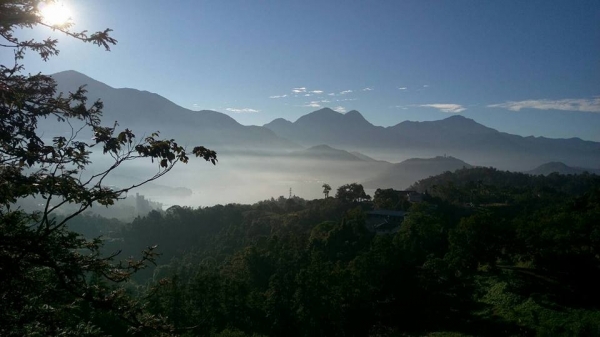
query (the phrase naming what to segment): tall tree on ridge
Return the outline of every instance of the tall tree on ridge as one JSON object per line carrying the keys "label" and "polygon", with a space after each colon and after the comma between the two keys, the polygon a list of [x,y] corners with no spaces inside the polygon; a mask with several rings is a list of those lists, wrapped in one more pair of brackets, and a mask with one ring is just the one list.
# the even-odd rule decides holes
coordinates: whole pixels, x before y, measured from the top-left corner
{"label": "tall tree on ridge", "polygon": [[322,185],[324,196],[325,194],[325,198],[328,198],[329,197],[329,193],[331,190],[331,186],[329,184],[325,183]]}

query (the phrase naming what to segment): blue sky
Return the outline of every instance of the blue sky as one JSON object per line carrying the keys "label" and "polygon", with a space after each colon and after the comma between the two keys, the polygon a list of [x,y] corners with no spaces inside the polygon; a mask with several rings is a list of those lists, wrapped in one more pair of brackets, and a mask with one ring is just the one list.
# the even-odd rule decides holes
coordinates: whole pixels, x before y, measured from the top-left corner
{"label": "blue sky", "polygon": [[[46,63],[32,57],[27,58],[28,71],[56,72],[73,68],[114,87],[131,87],[157,93],[184,107],[195,110],[210,109],[229,114],[241,123],[261,125],[279,117],[294,120],[325,105],[343,112],[357,109],[373,124],[387,126],[406,120],[436,120],[458,113],[500,130],[518,134],[554,137],[579,137],[600,142],[600,1],[333,1],[151,1],[133,0],[77,1],[64,1],[71,10],[76,29],[99,30],[110,26],[119,42],[110,53],[61,37],[61,54]],[[30,36],[49,36],[50,32],[37,29]],[[9,55],[0,55],[3,65]]]}

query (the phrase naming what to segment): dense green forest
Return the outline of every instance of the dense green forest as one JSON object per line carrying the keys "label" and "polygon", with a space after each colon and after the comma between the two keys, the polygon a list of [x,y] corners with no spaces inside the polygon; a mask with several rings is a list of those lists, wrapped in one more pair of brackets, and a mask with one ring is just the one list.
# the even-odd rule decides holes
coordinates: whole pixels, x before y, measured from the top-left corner
{"label": "dense green forest", "polygon": [[[126,257],[156,243],[161,256],[154,267],[141,271],[127,287],[137,294],[154,293],[147,300],[148,309],[155,314],[167,316],[178,332],[187,336],[437,336],[596,336],[600,325],[600,256],[600,177],[589,174],[537,176],[499,171],[491,168],[472,168],[450,172],[417,182],[413,188],[426,193],[424,201],[407,205],[409,213],[396,233],[380,235],[366,229],[367,211],[386,205],[385,190],[378,190],[372,203],[333,198],[308,201],[298,198],[279,198],[248,205],[233,204],[194,209],[176,206],[121,225],[113,221],[82,217],[73,221],[72,228],[81,230],[92,225],[96,231],[107,230],[105,252],[121,249]],[[119,325],[111,324],[108,332],[119,334]],[[106,328],[106,316],[96,323]]]}

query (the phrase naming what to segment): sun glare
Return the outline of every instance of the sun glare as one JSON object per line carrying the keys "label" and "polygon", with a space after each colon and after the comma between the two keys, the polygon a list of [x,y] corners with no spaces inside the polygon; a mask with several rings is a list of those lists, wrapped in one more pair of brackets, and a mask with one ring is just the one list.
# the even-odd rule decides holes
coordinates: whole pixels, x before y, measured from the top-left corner
{"label": "sun glare", "polygon": [[70,19],[71,13],[68,7],[61,1],[43,1],[38,6],[40,15],[42,16],[44,23],[52,26],[59,25],[63,25],[67,23]]}

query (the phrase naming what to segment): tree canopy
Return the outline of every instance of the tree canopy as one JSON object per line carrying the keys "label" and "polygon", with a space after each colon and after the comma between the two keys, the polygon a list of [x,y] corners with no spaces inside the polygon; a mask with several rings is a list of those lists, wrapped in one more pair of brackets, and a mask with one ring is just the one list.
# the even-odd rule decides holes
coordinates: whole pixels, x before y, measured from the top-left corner
{"label": "tree canopy", "polygon": [[375,207],[379,209],[396,210],[406,210],[410,207],[410,203],[407,198],[406,193],[402,193],[393,189],[382,189],[378,188],[374,193],[373,202]]}
{"label": "tree canopy", "polygon": [[328,198],[329,196],[329,194],[331,190],[332,189],[330,185],[326,183],[325,182],[322,186],[324,195],[325,195],[325,198]]}
{"label": "tree canopy", "polygon": [[[179,327],[193,326],[186,336],[234,335],[239,336],[488,336],[593,336],[600,320],[600,262],[598,255],[600,224],[600,178],[596,176],[562,176],[539,183],[545,194],[531,193],[520,186],[537,183],[538,178],[515,173],[486,170],[490,183],[468,184],[470,180],[483,175],[479,168],[431,177],[421,183],[440,182],[435,191],[457,190],[449,195],[425,196],[424,201],[412,203],[398,231],[383,234],[370,230],[366,223],[372,219],[363,212],[370,209],[370,203],[357,204],[334,198],[307,200],[281,198],[250,205],[229,205],[199,208],[174,208],[165,214],[151,214],[123,227],[122,246],[139,250],[146,241],[158,242],[166,250],[153,273],[148,273],[146,279],[157,280],[169,275],[176,281],[160,289],[149,305],[154,313],[167,315],[172,324]],[[463,194],[484,195],[495,189],[503,193],[491,194],[484,203],[465,203],[459,201]],[[569,188],[586,185],[583,190]]]}
{"label": "tree canopy", "polygon": [[336,194],[336,198],[348,202],[354,202],[366,200],[370,200],[370,196],[366,194],[362,185],[357,183],[350,183],[352,184],[347,184],[340,186],[337,190]]}

